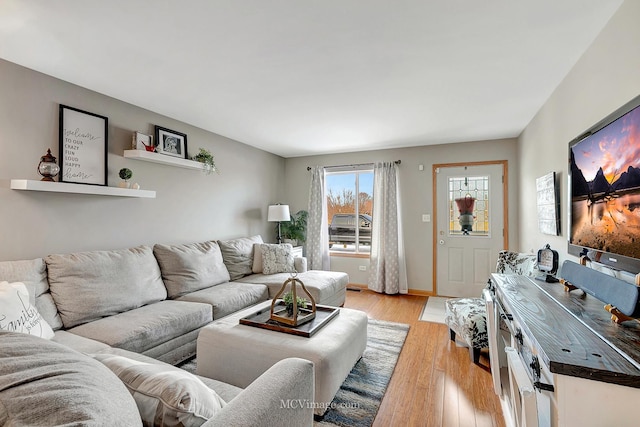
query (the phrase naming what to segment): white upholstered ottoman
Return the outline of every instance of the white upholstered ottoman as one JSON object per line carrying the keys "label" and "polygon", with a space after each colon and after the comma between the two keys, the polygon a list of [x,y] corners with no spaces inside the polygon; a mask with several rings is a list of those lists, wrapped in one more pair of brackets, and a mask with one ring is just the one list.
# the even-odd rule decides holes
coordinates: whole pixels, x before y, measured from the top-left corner
{"label": "white upholstered ottoman", "polygon": [[252,314],[261,309],[269,309],[271,301],[267,301],[215,321],[201,329],[197,341],[197,374],[244,388],[277,362],[288,357],[298,357],[315,362],[315,402],[304,402],[305,405],[314,405],[314,412],[320,416],[324,413],[338,390],[355,364],[363,354],[367,339],[367,314],[357,310],[341,308],[339,314],[309,338],[240,324],[238,319]]}

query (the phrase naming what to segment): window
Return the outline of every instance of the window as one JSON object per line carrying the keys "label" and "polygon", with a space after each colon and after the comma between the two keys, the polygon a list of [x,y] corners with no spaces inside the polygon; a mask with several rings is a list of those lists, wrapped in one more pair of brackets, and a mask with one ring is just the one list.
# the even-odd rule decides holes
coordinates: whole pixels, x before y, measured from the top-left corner
{"label": "window", "polygon": [[449,178],[449,235],[462,235],[485,236],[489,235],[489,176],[479,176],[477,177],[455,177]]}
{"label": "window", "polygon": [[329,249],[335,253],[370,253],[373,206],[373,173],[372,169],[355,170],[351,168],[347,171],[331,171],[326,173],[327,205],[329,232]]}

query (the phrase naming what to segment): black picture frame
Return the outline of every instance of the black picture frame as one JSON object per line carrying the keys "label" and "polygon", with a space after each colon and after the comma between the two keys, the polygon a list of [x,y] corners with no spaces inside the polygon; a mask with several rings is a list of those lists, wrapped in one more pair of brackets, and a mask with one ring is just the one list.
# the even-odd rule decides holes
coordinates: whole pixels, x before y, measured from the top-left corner
{"label": "black picture frame", "polygon": [[156,152],[162,154],[184,159],[187,159],[187,135],[183,133],[156,125],[155,128],[155,144]]}
{"label": "black picture frame", "polygon": [[60,168],[59,181],[69,183],[106,186],[108,170],[107,158],[108,130],[108,118],[104,116],[61,104],[59,108],[59,164]]}

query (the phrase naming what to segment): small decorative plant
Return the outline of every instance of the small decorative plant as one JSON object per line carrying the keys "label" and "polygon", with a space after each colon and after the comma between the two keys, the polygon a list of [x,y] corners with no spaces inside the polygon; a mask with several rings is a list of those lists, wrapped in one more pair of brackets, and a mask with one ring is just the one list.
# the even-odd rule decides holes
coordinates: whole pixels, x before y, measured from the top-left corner
{"label": "small decorative plant", "polygon": [[215,164],[214,157],[209,150],[203,148],[199,148],[198,154],[193,157],[192,160],[202,163],[204,173],[208,175],[214,172],[218,172]]}
{"label": "small decorative plant", "polygon": [[[283,295],[283,301],[286,307],[289,316],[293,315],[293,295],[291,291],[289,291]],[[297,306],[300,308],[306,308],[307,304],[307,300],[304,298],[296,296]]]}
{"label": "small decorative plant", "polygon": [[132,174],[133,175],[131,170],[127,168],[121,168],[119,172],[119,177],[124,180],[127,181],[132,178]]}

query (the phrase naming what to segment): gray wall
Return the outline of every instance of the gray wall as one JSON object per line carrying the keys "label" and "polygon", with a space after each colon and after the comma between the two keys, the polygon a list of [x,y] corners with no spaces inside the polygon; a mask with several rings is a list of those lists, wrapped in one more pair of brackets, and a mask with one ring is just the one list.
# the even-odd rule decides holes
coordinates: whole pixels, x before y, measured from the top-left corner
{"label": "gray wall", "polygon": [[[548,242],[560,255],[560,264],[565,259],[577,259],[567,254],[568,202],[567,174],[568,170],[568,143],[587,129],[640,93],[640,27],[637,22],[640,15],[640,2],[626,1],[559,86],[518,139],[520,170],[519,202],[520,206],[520,249],[525,251],[536,250]],[[540,233],[537,228],[535,185],[535,179],[553,170],[559,175],[561,200],[561,236],[551,236]]]}
{"label": "gray wall", "polygon": [[[507,160],[509,170],[509,242],[511,247],[518,247],[517,196],[518,181],[517,144],[515,139],[474,142],[426,146],[419,147],[293,158],[286,159],[285,164],[286,193],[289,197],[283,201],[290,204],[291,210],[307,209],[310,179],[310,173],[306,170],[307,166],[327,166],[368,162],[401,160],[400,170],[401,204],[407,262],[407,272],[410,290],[428,293],[433,292],[434,287],[432,278],[433,272],[432,256],[433,252],[433,224],[422,222],[422,214],[433,214],[432,164],[500,160]],[[332,256],[330,269],[348,272],[352,283],[367,284],[369,259]],[[367,267],[367,271],[361,272],[358,267],[363,265]],[[419,170],[419,164],[424,165],[424,171]]]}
{"label": "gray wall", "polygon": [[[119,248],[142,244],[191,242],[260,234],[268,241],[274,241],[274,226],[266,221],[266,211],[269,204],[283,199],[284,159],[280,157],[203,130],[10,63],[0,59],[0,145],[2,149],[0,157],[0,261],[39,257],[52,253]],[[141,199],[9,190],[9,179],[41,179],[36,170],[37,163],[48,147],[58,158],[58,104],[64,104],[109,117],[108,185],[117,187],[119,169],[126,166],[134,172],[133,180],[143,188],[157,191],[157,199]],[[190,156],[200,147],[211,149],[221,174],[207,176],[198,171],[144,162],[123,158],[123,150],[130,148],[132,132],[137,130],[151,135],[155,124],[186,133]]]}

